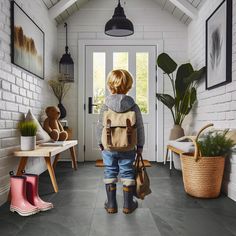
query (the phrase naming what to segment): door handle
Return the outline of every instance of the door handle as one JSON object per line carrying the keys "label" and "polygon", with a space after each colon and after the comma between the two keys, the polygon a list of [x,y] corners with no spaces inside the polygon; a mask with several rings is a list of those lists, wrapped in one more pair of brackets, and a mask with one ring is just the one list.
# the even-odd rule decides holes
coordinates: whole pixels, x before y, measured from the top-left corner
{"label": "door handle", "polygon": [[92,99],[92,97],[89,97],[88,100],[88,113],[91,114],[92,114],[93,106],[97,106],[100,104],[93,104]]}

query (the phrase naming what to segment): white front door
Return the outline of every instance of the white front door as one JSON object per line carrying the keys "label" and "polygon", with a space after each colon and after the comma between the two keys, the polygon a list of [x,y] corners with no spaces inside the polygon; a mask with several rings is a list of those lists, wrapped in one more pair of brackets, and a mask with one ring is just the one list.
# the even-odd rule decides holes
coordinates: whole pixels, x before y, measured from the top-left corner
{"label": "white front door", "polygon": [[134,84],[128,95],[132,96],[133,98],[140,107],[143,117],[145,132],[145,143],[143,155],[145,159],[152,161],[156,160],[156,91],[156,46],[86,46],[85,52],[86,58],[85,91],[85,161],[93,161],[102,157],[97,145],[96,134],[96,127],[101,105],[104,101],[104,99],[109,93],[106,87],[106,77],[109,72],[114,69],[127,69],[134,77]]}

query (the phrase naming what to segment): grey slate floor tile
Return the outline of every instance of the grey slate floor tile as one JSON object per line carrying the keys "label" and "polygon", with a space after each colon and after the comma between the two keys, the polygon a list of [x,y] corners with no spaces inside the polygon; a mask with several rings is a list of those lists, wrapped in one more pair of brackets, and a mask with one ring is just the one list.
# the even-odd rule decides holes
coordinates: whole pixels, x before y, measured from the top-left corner
{"label": "grey slate floor tile", "polygon": [[214,216],[219,218],[220,221],[227,230],[229,230],[232,234],[236,235],[236,218],[235,213],[236,213],[235,211],[233,215],[232,212],[228,210],[222,212],[222,210],[220,209],[210,209],[210,211]]}
{"label": "grey slate floor tile", "polygon": [[113,215],[107,214],[104,208],[104,203],[106,196],[103,180],[103,168],[96,168],[94,163],[89,163],[79,164],[77,172],[71,168],[71,163],[59,163],[56,169],[56,173],[59,189],[59,193],[54,193],[48,173],[44,172],[40,177],[39,192],[42,198],[47,201],[52,201],[56,207],[52,210],[47,212],[42,212],[30,217],[22,217],[14,213],[9,212],[9,202],[0,207],[0,236],[67,236],[158,236],[236,236],[236,203],[227,197],[223,195],[216,199],[197,199],[187,195],[184,190],[181,172],[173,170],[170,172],[167,165],[157,164],[153,163],[151,168],[147,168],[151,182],[152,194],[146,197],[144,201],[138,199],[139,207],[132,215],[126,215],[122,213],[123,199],[122,185],[118,182],[117,191],[117,197],[119,209],[118,213]]}
{"label": "grey slate floor tile", "polygon": [[172,209],[163,207],[159,208],[151,209],[154,219],[161,233],[166,236],[170,235],[193,236],[207,236],[211,235],[218,236],[232,236],[234,235],[231,231],[224,227],[220,217],[212,214],[211,212],[206,209],[201,208],[197,209],[180,208]]}
{"label": "grey slate floor tile", "polygon": [[122,235],[137,236],[147,235],[148,236],[161,236],[161,235],[153,219],[149,209],[137,209],[134,213],[130,215],[126,215],[122,213],[122,209],[119,209],[117,214],[110,215],[104,214],[104,209],[95,209],[95,211],[90,232],[90,236],[118,236]]}
{"label": "grey slate floor tile", "polygon": [[101,180],[101,178],[95,178],[97,177],[89,178],[83,177],[73,176],[64,181],[60,186],[60,190],[93,190],[97,190],[100,182]]}
{"label": "grey slate floor tile", "polygon": [[56,208],[52,210],[47,212],[43,212],[34,216],[33,218],[29,219],[22,229],[18,233],[17,235],[32,235],[33,230],[36,231],[36,235],[44,236],[49,235],[66,235],[64,236],[70,235],[85,236],[89,235],[90,227],[94,209],[83,209],[79,207],[72,207],[64,207]]}
{"label": "grey slate floor tile", "polygon": [[0,207],[0,235],[3,236],[14,235],[23,227],[27,220],[27,218],[19,216],[18,214],[13,214],[13,213],[9,211],[9,206],[8,204],[4,204],[4,205]]}
{"label": "grey slate floor tile", "polygon": [[32,222],[32,220],[29,220],[27,224],[15,235],[18,236],[22,236],[20,235],[30,236],[34,235],[47,236],[51,235],[54,236],[64,236],[68,235],[73,236],[79,236],[73,232],[72,229],[70,229],[64,226],[63,223],[57,222],[59,223],[45,222],[41,223],[43,224],[39,224],[39,222]]}
{"label": "grey slate floor tile", "polygon": [[88,190],[60,190],[59,194],[56,194],[51,200],[55,206],[56,207],[71,207],[90,208],[95,208],[97,191],[95,190],[92,191]]}

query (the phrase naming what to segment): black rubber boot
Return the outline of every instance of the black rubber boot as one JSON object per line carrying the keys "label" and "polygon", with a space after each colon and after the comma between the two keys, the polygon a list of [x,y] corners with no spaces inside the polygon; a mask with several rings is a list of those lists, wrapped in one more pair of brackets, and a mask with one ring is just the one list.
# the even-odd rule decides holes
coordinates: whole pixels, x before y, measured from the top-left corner
{"label": "black rubber boot", "polygon": [[105,185],[106,189],[107,197],[107,201],[106,201],[104,206],[107,212],[112,214],[113,213],[117,213],[118,210],[117,209],[116,191],[116,184],[107,184]]}
{"label": "black rubber boot", "polygon": [[138,206],[138,202],[135,200],[133,198],[135,190],[135,186],[123,186],[124,203],[123,209],[123,213],[128,214],[132,213]]}

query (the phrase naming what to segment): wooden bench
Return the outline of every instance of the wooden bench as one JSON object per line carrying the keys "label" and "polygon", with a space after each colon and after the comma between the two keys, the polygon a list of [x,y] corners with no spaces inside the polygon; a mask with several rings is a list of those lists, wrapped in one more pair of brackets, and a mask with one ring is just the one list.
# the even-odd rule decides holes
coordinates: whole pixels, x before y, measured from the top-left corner
{"label": "wooden bench", "polygon": [[192,142],[189,141],[189,137],[195,139],[193,138],[197,138],[194,136],[185,136],[175,140],[169,141],[168,146],[167,144],[166,154],[164,159],[164,163],[165,165],[168,158],[169,156],[170,164],[170,170],[172,169],[173,155],[174,153],[179,155],[180,157],[183,153],[188,152],[193,152],[194,150],[194,148]]}
{"label": "wooden bench", "polygon": [[[72,162],[72,166],[76,171],[77,167],[77,160],[75,152],[75,147],[78,143],[78,141],[76,140],[70,140],[68,141],[64,141],[67,143],[63,146],[41,146],[37,145],[35,150],[29,151],[15,151],[14,154],[15,157],[20,157],[20,161],[17,172],[17,175],[22,175],[22,171],[26,168],[27,161],[29,157],[35,158],[33,157],[44,157],[50,177],[55,192],[58,192],[58,187],[56,179],[54,170],[55,168],[61,153],[69,149],[70,151]],[[52,166],[51,162],[51,157],[52,157],[55,156],[55,157],[54,161]]]}
{"label": "wooden bench", "polygon": [[179,149],[171,145],[167,145],[166,154],[166,155],[164,159],[164,163],[165,165],[168,158],[169,156],[170,166],[170,170],[172,169],[173,155],[173,153],[175,153],[179,155],[180,155],[186,151],[184,151]]}

